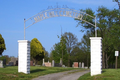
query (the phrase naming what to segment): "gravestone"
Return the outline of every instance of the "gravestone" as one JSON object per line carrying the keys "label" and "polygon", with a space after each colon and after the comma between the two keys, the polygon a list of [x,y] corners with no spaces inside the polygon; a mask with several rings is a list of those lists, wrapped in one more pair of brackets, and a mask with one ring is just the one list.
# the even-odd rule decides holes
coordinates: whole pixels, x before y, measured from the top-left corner
{"label": "gravestone", "polygon": [[65,65],[62,65],[62,67],[65,67]]}
{"label": "gravestone", "polygon": [[74,67],[74,63],[73,62],[72,67]]}
{"label": "gravestone", "polygon": [[1,68],[5,67],[3,66],[3,62],[4,61],[0,60],[0,68]]}
{"label": "gravestone", "polygon": [[14,67],[17,63],[15,63],[19,60],[17,59],[19,58],[11,57],[11,61],[9,62],[13,62]]}
{"label": "gravestone", "polygon": [[33,66],[33,61],[30,61],[30,66]]}
{"label": "gravestone", "polygon": [[78,68],[78,62],[74,62],[74,68]]}
{"label": "gravestone", "polygon": [[58,67],[62,67],[62,64],[58,63],[54,63],[56,64],[53,66]]}
{"label": "gravestone", "polygon": [[88,69],[88,67],[83,67],[86,69]]}
{"label": "gravestone", "polygon": [[82,68],[84,68],[84,62],[82,62]]}
{"label": "gravestone", "polygon": [[8,62],[10,63],[7,65],[12,66],[14,65],[14,62]]}
{"label": "gravestone", "polygon": [[51,63],[50,62],[46,62],[43,64],[47,67],[51,67]]}
{"label": "gravestone", "polygon": [[52,67],[54,67],[54,63],[55,64],[53,59],[52,62]]}
{"label": "gravestone", "polygon": [[60,58],[60,63],[62,66],[62,58]]}
{"label": "gravestone", "polygon": [[43,61],[42,66],[45,66],[44,59],[43,57]]}
{"label": "gravestone", "polygon": [[81,62],[79,62],[79,68],[81,68]]}

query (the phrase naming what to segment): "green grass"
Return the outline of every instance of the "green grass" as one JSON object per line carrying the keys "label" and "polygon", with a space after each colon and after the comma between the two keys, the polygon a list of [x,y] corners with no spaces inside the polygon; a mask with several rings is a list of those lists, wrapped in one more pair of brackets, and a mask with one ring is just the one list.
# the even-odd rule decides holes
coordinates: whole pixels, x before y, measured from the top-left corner
{"label": "green grass", "polygon": [[115,70],[117,69],[103,69],[102,72],[103,70],[102,74],[101,74],[94,76],[92,76],[91,78],[90,73],[88,73],[80,77],[78,80],[120,80],[120,69]]}
{"label": "green grass", "polygon": [[43,75],[47,74],[60,72],[65,71],[72,70],[76,68],[69,68],[55,67],[43,67],[31,66],[30,70],[30,74],[18,73],[18,67],[16,66],[12,66],[10,67],[0,68],[0,80],[31,80],[33,78]]}

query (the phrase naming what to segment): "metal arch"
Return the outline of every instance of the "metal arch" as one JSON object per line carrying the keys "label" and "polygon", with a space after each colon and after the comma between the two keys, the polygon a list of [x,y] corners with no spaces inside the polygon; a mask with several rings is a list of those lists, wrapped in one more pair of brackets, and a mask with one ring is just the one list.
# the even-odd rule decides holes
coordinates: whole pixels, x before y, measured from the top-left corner
{"label": "metal arch", "polygon": [[[96,22],[96,17],[90,15],[84,12],[73,9],[67,8],[69,7],[64,7],[60,8],[58,7],[54,8],[52,7],[48,7],[48,9],[40,12],[40,13],[37,14],[31,17],[26,20],[24,18],[24,41],[25,39],[25,30],[32,25],[38,22],[49,18],[56,17],[62,17],[60,16],[66,17],[70,17],[78,19],[83,21],[95,27],[95,37],[97,37]],[[93,24],[83,19],[83,16],[88,16],[95,20],[95,24]],[[26,27],[25,23],[28,21],[32,22],[31,23],[31,24]]]}

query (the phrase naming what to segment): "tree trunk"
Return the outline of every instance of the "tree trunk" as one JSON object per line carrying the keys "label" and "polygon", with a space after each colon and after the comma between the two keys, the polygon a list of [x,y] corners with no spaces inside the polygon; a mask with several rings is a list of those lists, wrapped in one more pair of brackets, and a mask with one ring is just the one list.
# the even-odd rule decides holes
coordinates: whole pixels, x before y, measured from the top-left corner
{"label": "tree trunk", "polygon": [[87,68],[88,66],[88,53],[87,55]]}
{"label": "tree trunk", "polygon": [[102,68],[105,69],[105,56],[104,58],[105,54],[103,51],[102,60]]}
{"label": "tree trunk", "polygon": [[108,68],[108,58],[106,53],[106,68]]}
{"label": "tree trunk", "polygon": [[68,60],[68,67],[70,67],[70,55],[69,53]]}
{"label": "tree trunk", "polygon": [[108,57],[106,53],[106,68],[108,68],[108,61],[111,55],[111,53]]}

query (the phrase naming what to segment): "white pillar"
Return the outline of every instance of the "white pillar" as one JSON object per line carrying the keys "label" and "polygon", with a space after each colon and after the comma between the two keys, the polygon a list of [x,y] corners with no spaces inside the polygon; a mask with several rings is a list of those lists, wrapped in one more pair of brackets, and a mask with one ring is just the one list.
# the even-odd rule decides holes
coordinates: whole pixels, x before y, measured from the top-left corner
{"label": "white pillar", "polygon": [[18,61],[18,72],[22,72],[28,74],[30,73],[30,41],[26,40],[18,40],[18,58],[19,56]]}
{"label": "white pillar", "polygon": [[90,41],[91,49],[90,47],[91,53],[91,76],[99,74],[101,74],[102,70],[102,38],[100,37],[90,37]]}

